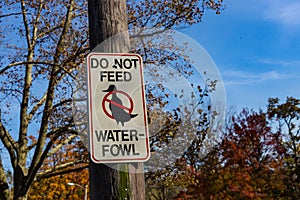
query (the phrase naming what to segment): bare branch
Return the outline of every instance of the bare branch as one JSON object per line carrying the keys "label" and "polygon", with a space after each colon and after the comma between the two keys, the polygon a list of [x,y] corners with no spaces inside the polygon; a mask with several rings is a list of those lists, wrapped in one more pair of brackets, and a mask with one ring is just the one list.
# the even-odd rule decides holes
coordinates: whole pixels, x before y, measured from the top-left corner
{"label": "bare branch", "polygon": [[[49,178],[54,176],[61,175],[73,172],[80,171],[84,169],[86,169],[88,168],[88,164],[87,161],[82,161],[80,162],[74,163],[69,166],[64,166],[66,167],[59,169],[62,171],[57,171],[57,168],[54,169],[56,170],[46,172],[42,172],[37,174],[36,179],[38,181],[42,179]],[[64,169],[73,165],[77,165],[79,164],[83,164],[84,165],[79,167],[68,169]]]}
{"label": "bare branch", "polygon": [[[63,127],[47,134],[48,137],[52,136],[52,138],[51,139],[43,150],[38,152],[39,159],[37,159],[33,160],[30,166],[28,173],[28,178],[24,184],[25,185],[26,185],[29,189],[30,185],[34,179],[34,178],[40,167],[46,158],[52,146],[54,141],[63,133],[67,134],[70,133],[73,135],[77,134],[77,132],[67,127]],[[36,149],[39,147],[39,140],[36,144]],[[36,150],[35,149],[35,154],[36,152]]]}
{"label": "bare branch", "polygon": [[39,33],[37,37],[38,38],[42,38],[44,36],[54,32],[55,31],[63,27],[63,23],[59,24],[59,25],[48,29],[44,31]]}
{"label": "bare branch", "polygon": [[[31,64],[26,64],[25,77],[24,76],[23,94],[22,101],[20,111],[20,123],[18,143],[19,143],[18,156],[23,158],[22,159],[18,159],[19,164],[24,167],[25,167],[26,163],[26,154],[28,150],[27,147],[27,131],[29,122],[27,114],[30,95],[30,91],[32,80],[32,69],[33,65]],[[41,2],[40,1],[39,9],[37,15],[36,20],[33,25],[33,34],[31,39],[30,33],[29,22],[27,19],[26,7],[25,6],[26,4],[24,0],[21,0],[21,6],[23,17],[23,22],[25,29],[25,33],[27,40],[28,51],[27,55],[27,59],[28,63],[33,61],[34,53],[34,49],[36,42],[36,34],[38,27],[38,23],[40,15],[42,8]]]}
{"label": "bare branch", "polygon": [[1,15],[0,14],[0,19],[6,17],[18,15],[21,15],[23,13],[21,12],[15,12],[17,13],[12,13]]}
{"label": "bare branch", "polygon": [[[35,166],[42,155],[42,150],[45,143],[46,138],[46,134],[48,126],[48,121],[52,107],[54,95],[54,88],[56,84],[58,81],[56,76],[59,70],[59,67],[55,66],[54,66],[52,70],[52,71],[47,91],[45,106],[42,119],[39,137],[38,140],[37,147],[35,151],[32,164],[29,168],[35,168]],[[64,39],[67,33],[67,31],[70,26],[72,18],[73,13],[74,1],[72,0],[68,8],[65,21],[63,30],[60,36],[60,39],[57,45],[56,52],[54,56],[54,63],[58,63],[59,54],[60,54],[63,44]]]}
{"label": "bare branch", "polygon": [[27,15],[26,11],[25,2],[24,0],[21,0],[21,5],[23,20],[24,25],[25,29],[26,36],[28,48],[29,50],[32,49],[31,46],[31,42],[30,31],[28,22],[27,18],[26,14]]}
{"label": "bare branch", "polygon": [[58,42],[57,44],[56,51],[54,57],[54,62],[57,62],[58,58],[60,54],[63,49],[65,38],[67,34],[68,28],[70,27],[73,13],[74,5],[74,1],[72,0],[70,1],[70,5],[67,11],[66,17],[66,21],[65,21],[63,29]]}
{"label": "bare branch", "polygon": [[54,154],[59,150],[66,144],[71,141],[76,137],[79,135],[77,134],[73,134],[75,135],[71,135],[66,139],[59,144],[49,152],[48,151],[47,157],[48,157]]}
{"label": "bare branch", "polygon": [[53,108],[56,108],[61,106],[67,103],[69,103],[73,101],[73,99],[69,98],[71,99],[67,99],[60,102],[54,105],[53,104]]}
{"label": "bare branch", "polygon": [[[46,102],[47,99],[48,89],[43,96],[35,105],[30,112],[28,116],[28,120],[30,121],[36,112],[40,107],[41,106]],[[52,84],[54,85],[53,86],[57,85],[63,77],[64,77],[68,74],[70,76],[74,79],[76,79],[76,77],[75,77],[71,74],[73,69],[71,69],[69,70],[59,65],[55,65],[53,64],[51,65],[56,66],[58,67],[65,72],[61,76],[56,78],[56,82]],[[53,106],[52,105],[52,109],[61,105],[65,103],[71,102],[72,100],[73,99],[70,99],[63,101]]]}
{"label": "bare branch", "polygon": [[0,71],[0,75],[4,73],[6,72],[4,71],[6,71],[12,67],[17,66],[24,65],[28,65],[32,64],[33,65],[37,65],[39,64],[44,65],[55,66],[55,64],[46,62],[36,61],[23,61],[21,62],[14,62],[8,65],[2,69]]}
{"label": "bare branch", "polygon": [[7,66],[0,70],[0,76],[2,74],[12,66],[7,65],[9,66]]}
{"label": "bare branch", "polygon": [[40,107],[41,106],[45,103],[47,95],[46,97],[46,94],[44,94],[42,98],[36,103],[30,112],[28,116],[28,121],[31,121],[32,118],[36,112]]}
{"label": "bare branch", "polygon": [[69,167],[75,166],[76,164],[87,163],[87,161],[85,160],[77,160],[73,161],[65,163],[55,166],[51,169],[49,169],[43,172],[45,174],[50,173],[56,171],[57,171],[68,168]]}
{"label": "bare branch", "polygon": [[33,31],[33,39],[32,43],[35,44],[37,39],[37,32],[39,28],[39,24],[41,13],[41,12],[43,8],[44,1],[42,0],[39,2],[39,6],[35,21],[34,20]]}
{"label": "bare branch", "polygon": [[2,123],[1,121],[0,123],[0,138],[3,144],[9,153],[12,166],[15,166],[16,164],[16,158],[15,151],[17,147],[17,144],[8,132]]}

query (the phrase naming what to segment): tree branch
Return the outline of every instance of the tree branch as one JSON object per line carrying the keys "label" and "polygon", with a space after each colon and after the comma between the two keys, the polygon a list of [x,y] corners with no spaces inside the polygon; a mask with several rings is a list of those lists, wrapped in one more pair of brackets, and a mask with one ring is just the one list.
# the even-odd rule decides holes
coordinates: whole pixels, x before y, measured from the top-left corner
{"label": "tree branch", "polygon": [[59,150],[66,144],[71,141],[76,137],[78,136],[77,132],[76,134],[70,135],[69,137],[59,144],[49,152],[47,153],[47,157],[48,157],[54,154]]}
{"label": "tree branch", "polygon": [[[48,89],[43,96],[34,106],[28,115],[28,120],[30,121],[35,114],[38,109],[46,102],[47,99]],[[56,77],[56,83],[55,81],[54,86],[58,84],[57,83],[61,81],[63,77],[67,74],[73,78],[74,79],[76,79],[71,73],[73,69],[67,70],[66,68],[62,67],[59,65],[55,65],[56,66],[57,66],[62,69],[65,73],[60,76],[61,77]],[[71,102],[72,100],[73,99],[70,99],[63,101],[57,104],[52,106],[52,109],[61,105],[65,103]],[[53,65],[54,67],[54,63]]]}
{"label": "tree branch", "polygon": [[[34,162],[31,163],[28,173],[28,179],[27,179],[25,184],[24,185],[29,188],[37,173],[42,164],[46,158],[52,146],[54,141],[62,134],[60,133],[66,133],[64,134],[70,133],[74,135],[76,134],[77,136],[77,132],[73,130],[66,128],[68,127],[64,127],[52,132],[46,135],[50,136],[48,137],[52,136],[51,140],[48,143],[44,149],[43,152],[40,152],[40,156],[39,159]],[[38,141],[37,144],[38,145],[39,145]]]}
{"label": "tree branch", "polygon": [[28,121],[31,121],[32,118],[35,114],[38,109],[45,103],[47,95],[46,97],[46,94],[44,94],[42,98],[36,103],[28,115]]}
{"label": "tree branch", "polygon": [[59,24],[59,25],[52,28],[45,30],[47,31],[41,32],[39,33],[37,37],[37,38],[41,38],[46,35],[52,33],[57,30],[63,27],[63,23]]}
{"label": "tree branch", "polygon": [[1,15],[0,14],[0,19],[6,17],[18,15],[21,15],[23,13],[21,12],[15,12],[17,13],[12,13]]}
{"label": "tree branch", "polygon": [[[40,128],[39,135],[34,154],[31,164],[29,168],[28,175],[29,177],[26,184],[26,187],[29,187],[34,178],[34,177],[46,156],[45,151],[49,151],[52,145],[52,140],[44,147],[46,141],[49,119],[51,115],[51,111],[52,109],[55,90],[55,87],[58,81],[57,76],[59,69],[59,67],[55,65],[52,70],[47,90],[46,100],[41,123]],[[58,63],[59,56],[62,48],[64,39],[66,36],[68,28],[70,27],[73,13],[74,0],[71,0],[67,11],[65,25],[61,34],[59,42],[57,45],[56,52],[54,56],[54,63]]]}
{"label": "tree branch", "polygon": [[9,186],[7,180],[7,179],[4,168],[2,162],[2,161],[0,156],[0,199],[9,199]]}
{"label": "tree branch", "polygon": [[30,31],[28,22],[26,14],[27,14],[26,12],[25,1],[23,0],[21,0],[21,7],[23,19],[23,21],[25,29],[25,33],[27,41],[28,49],[31,49],[31,42]]}
{"label": "tree branch", "polygon": [[17,144],[8,132],[2,123],[1,121],[0,124],[0,138],[3,144],[9,153],[11,162],[13,167],[17,166],[16,165],[16,158],[15,151],[17,147]]}
{"label": "tree branch", "polygon": [[37,32],[39,28],[39,24],[42,8],[43,10],[44,1],[42,0],[40,2],[39,0],[39,5],[38,12],[37,12],[33,27],[33,31],[32,35],[33,41],[31,41],[35,44],[36,41],[38,37],[37,36]]}
{"label": "tree branch", "polygon": [[[88,168],[88,162],[86,161],[78,161],[75,163],[71,164],[68,166],[61,167],[61,169],[59,169],[63,171],[56,171],[58,170],[56,167],[55,171],[50,171],[38,173],[36,177],[36,181],[40,181],[42,179],[49,178],[54,176],[61,175],[69,173],[83,170]],[[64,169],[73,165],[77,165],[79,164],[83,164],[85,165],[79,167],[68,169]]]}

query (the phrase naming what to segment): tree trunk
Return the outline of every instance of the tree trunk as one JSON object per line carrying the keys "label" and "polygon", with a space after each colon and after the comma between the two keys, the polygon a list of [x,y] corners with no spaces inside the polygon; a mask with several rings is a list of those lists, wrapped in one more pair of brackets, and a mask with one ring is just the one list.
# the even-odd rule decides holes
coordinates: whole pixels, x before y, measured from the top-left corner
{"label": "tree trunk", "polygon": [[[91,51],[110,53],[125,53],[129,52],[129,43],[128,28],[126,8],[126,0],[89,0],[88,3],[90,45]],[[128,181],[124,181],[124,173],[120,177],[117,164],[113,165],[96,164],[90,161],[89,169],[90,173],[90,200],[98,200],[102,199],[105,200],[119,199],[124,197],[124,195],[119,195],[125,191],[118,191],[124,187],[124,185],[120,186],[119,183],[125,184],[127,187]],[[131,193],[129,198],[133,200],[142,200],[145,196],[144,180],[143,167],[143,163],[137,164],[129,164],[126,168],[133,173],[125,175],[126,180],[129,178],[129,187],[128,189]]]}
{"label": "tree trunk", "polygon": [[145,187],[144,168],[144,163],[132,163],[134,164],[129,164],[129,169],[130,191],[131,191],[130,198],[132,200],[144,200],[145,198]]}
{"label": "tree trunk", "polygon": [[[112,0],[89,0],[88,3],[89,25],[90,49],[92,50],[97,47],[97,45],[103,42],[107,39],[121,32],[127,31],[126,10],[126,4],[124,0],[110,1]],[[89,170],[90,184],[90,200],[113,200],[118,199],[119,175],[117,170],[116,165],[110,166],[103,164],[96,164],[90,160]],[[114,44],[109,45],[103,45],[108,48],[97,49],[97,52],[110,52],[112,53],[117,51],[115,48],[122,48],[118,50],[118,52],[123,51],[122,47],[118,46],[114,47]],[[127,47],[124,51],[128,51]]]}
{"label": "tree trunk", "polygon": [[105,46],[105,49],[97,49],[97,52],[116,53],[125,53],[129,51],[129,45],[128,26],[126,8],[126,0],[113,0],[115,1],[107,0],[88,0],[89,27],[90,47],[92,51],[97,45],[112,37],[121,33],[124,33],[124,37],[119,37],[116,39],[112,39],[107,43],[105,45],[101,45],[102,47]]}
{"label": "tree trunk", "polygon": [[[90,42],[90,47],[98,52],[115,53],[120,53],[129,52],[129,42],[127,18],[126,7],[126,0],[89,0],[89,20]],[[90,161],[90,188],[91,200],[106,199],[116,199],[120,198],[118,189],[124,187],[119,187],[120,176],[116,165],[110,167],[103,164],[95,164]],[[129,164],[128,168],[131,173],[129,174],[130,186],[129,191],[131,192],[130,199],[134,200],[135,199],[139,200],[144,199],[145,193],[144,185],[143,164],[139,163],[140,164]],[[112,37],[113,39],[108,40],[105,44],[102,43],[104,41]],[[96,46],[101,43],[104,44],[98,47]],[[114,37],[113,36],[118,35],[118,37]]]}
{"label": "tree trunk", "polygon": [[6,199],[8,200],[9,198],[9,187],[7,181],[6,176],[2,163],[1,156],[0,159],[0,199],[6,200]]}

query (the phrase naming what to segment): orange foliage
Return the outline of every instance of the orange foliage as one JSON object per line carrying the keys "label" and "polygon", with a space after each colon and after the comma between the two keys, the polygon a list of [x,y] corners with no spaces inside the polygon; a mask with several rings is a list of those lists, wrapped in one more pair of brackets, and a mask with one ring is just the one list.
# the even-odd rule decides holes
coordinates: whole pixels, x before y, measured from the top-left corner
{"label": "orange foliage", "polygon": [[89,170],[85,169],[79,172],[74,172],[45,179],[42,180],[34,183],[31,188],[28,195],[28,200],[42,200],[40,199],[47,200],[82,200],[84,197],[84,189],[78,186],[71,186],[67,184],[70,183],[75,183],[80,185],[84,187],[84,186],[88,184],[88,171]]}
{"label": "orange foliage", "polygon": [[[79,170],[76,169],[87,166],[86,159],[87,161],[87,152],[83,145],[81,141],[76,141],[76,140],[68,144],[67,144],[46,160],[40,170],[38,174],[50,174],[50,176],[41,176],[41,180],[36,180],[33,184],[28,194],[28,200],[41,200],[39,199],[47,200],[65,200],[69,199],[76,200],[83,200],[85,191],[84,187],[89,184],[89,174],[87,168]],[[68,163],[74,163],[82,160],[83,163],[74,165],[74,164],[61,169],[61,170],[54,170],[60,168],[58,166],[64,166]],[[59,175],[52,176],[50,171],[54,169],[53,173],[59,173]],[[71,186],[67,183],[72,183],[79,184],[76,186]],[[53,145],[59,144],[59,140]]]}

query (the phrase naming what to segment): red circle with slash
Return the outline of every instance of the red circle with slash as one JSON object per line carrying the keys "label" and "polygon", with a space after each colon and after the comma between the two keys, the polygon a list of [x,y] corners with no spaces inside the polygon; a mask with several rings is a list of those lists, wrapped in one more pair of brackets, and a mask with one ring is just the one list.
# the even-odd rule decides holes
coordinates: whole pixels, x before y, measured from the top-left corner
{"label": "red circle with slash", "polygon": [[[122,91],[118,90],[113,90],[115,91],[108,92],[103,98],[102,103],[102,107],[104,112],[109,118],[114,119],[114,118],[107,110],[105,106],[105,102],[107,102],[119,107],[123,109],[128,111],[129,114],[131,114],[133,110],[133,101],[131,97],[126,93]],[[111,101],[113,100],[108,99],[109,96],[115,93],[119,93],[125,95],[128,99],[130,103],[130,107],[127,107],[118,103]]]}

